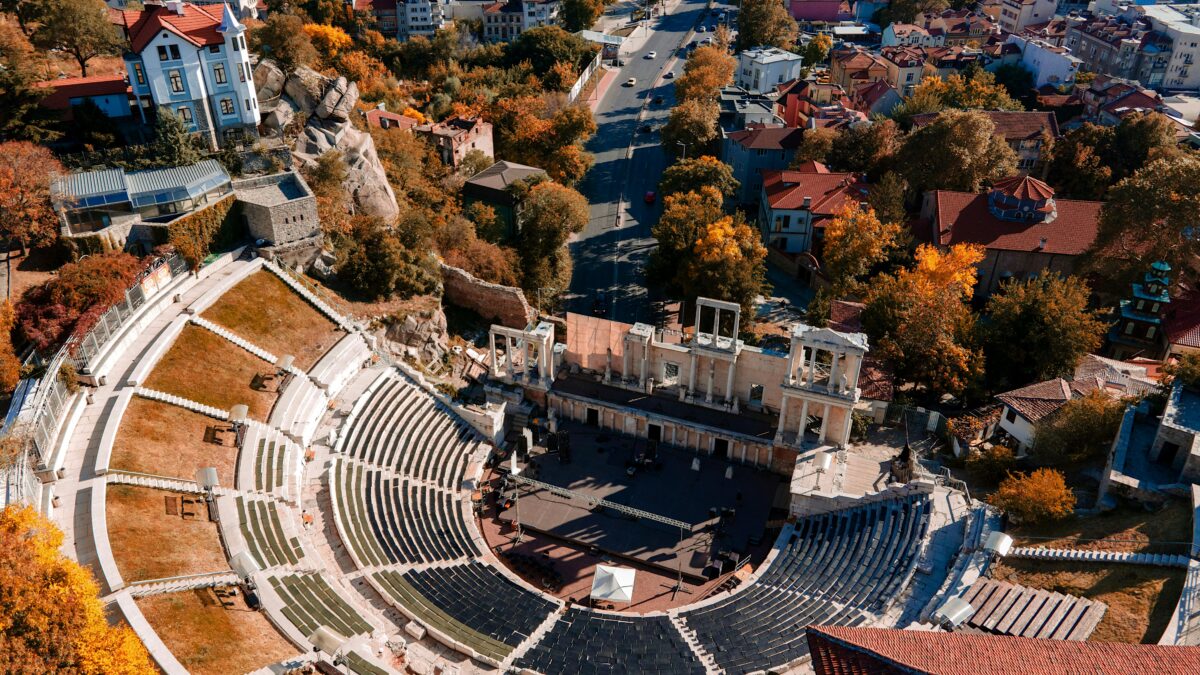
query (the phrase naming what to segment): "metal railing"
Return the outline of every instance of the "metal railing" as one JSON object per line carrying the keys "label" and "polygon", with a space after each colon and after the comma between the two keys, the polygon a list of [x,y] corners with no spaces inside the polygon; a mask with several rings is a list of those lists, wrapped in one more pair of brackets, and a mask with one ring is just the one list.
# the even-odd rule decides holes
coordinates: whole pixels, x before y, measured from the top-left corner
{"label": "metal railing", "polygon": [[1179,604],[1178,629],[1176,644],[1195,646],[1200,645],[1200,568],[1193,564],[1189,569],[1186,577],[1182,596]]}

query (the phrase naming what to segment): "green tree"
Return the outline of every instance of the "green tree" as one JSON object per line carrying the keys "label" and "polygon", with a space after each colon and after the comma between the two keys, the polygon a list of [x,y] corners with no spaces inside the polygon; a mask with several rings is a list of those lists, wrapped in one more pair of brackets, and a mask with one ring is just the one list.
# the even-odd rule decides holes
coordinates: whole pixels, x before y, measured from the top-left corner
{"label": "green tree", "polygon": [[350,236],[342,239],[338,248],[339,259],[335,268],[339,281],[343,282],[355,293],[369,300],[387,298],[394,294],[404,297],[430,292],[436,288],[437,280],[417,261],[417,256],[426,255],[425,251],[410,249],[405,246],[399,233],[403,228],[391,229],[378,218],[357,215],[353,220]]}
{"label": "green tree", "polygon": [[290,72],[301,66],[311,66],[318,61],[319,55],[304,27],[304,22],[301,17],[281,11],[271,12],[265,22],[250,33],[252,50],[276,61],[285,72]]}
{"label": "green tree", "polygon": [[663,174],[659,184],[659,191],[664,196],[698,190],[705,186],[713,187],[726,199],[732,197],[741,185],[733,176],[732,167],[709,154],[701,156],[683,159],[670,166]]}
{"label": "green tree", "polygon": [[934,189],[975,192],[983,183],[1016,174],[1017,169],[1016,154],[1002,137],[996,135],[994,124],[987,116],[975,111],[945,110],[932,122],[915,130],[906,137],[897,156],[910,187],[920,193]]}
{"label": "green tree", "polygon": [[1066,486],[1064,473],[1044,468],[1035,470],[1030,474],[1021,473],[1011,474],[1001,483],[997,491],[988,497],[989,502],[1008,513],[1014,522],[1035,524],[1055,520],[1061,520],[1072,515],[1076,500],[1073,492]]}
{"label": "green tree", "polygon": [[997,388],[1004,389],[1058,377],[1070,378],[1081,358],[1099,348],[1106,325],[1088,306],[1089,288],[1076,277],[1061,277],[1054,273],[1042,272],[1038,277],[1025,281],[1012,280],[1002,285],[1000,291],[991,295],[986,308],[987,322],[983,335],[990,379]]}
{"label": "green tree", "polygon": [[1034,88],[1034,77],[1032,72],[1019,63],[1013,64],[1003,64],[994,71],[995,80],[997,84],[1004,87],[1010,97],[1017,99],[1029,96]]}
{"label": "green tree", "polygon": [[901,135],[898,127],[892,120],[879,120],[866,124],[857,124],[837,134],[827,156],[827,162],[832,169],[865,174],[871,180],[875,180],[888,170],[896,153],[900,146]]}
{"label": "green tree", "polygon": [[672,108],[667,122],[661,130],[663,148],[672,156],[705,154],[709,152],[718,136],[718,127],[719,107],[715,101],[685,100]]}
{"label": "green tree", "polygon": [[182,119],[167,107],[159,107],[155,126],[154,163],[159,167],[176,167],[194,164],[203,158],[196,146],[192,133],[188,131]]}
{"label": "green tree", "polygon": [[563,278],[569,270],[569,256],[564,247],[570,235],[583,231],[589,220],[589,206],[586,198],[571,188],[551,182],[543,182],[532,187],[522,201],[521,227],[517,247],[522,269],[522,287],[529,291],[547,287],[564,288]]}
{"label": "green tree", "polygon": [[1114,128],[1086,123],[1068,132],[1056,141],[1048,159],[1047,172],[1048,181],[1060,196],[1079,199],[1100,200],[1113,181],[1113,169],[1108,156],[1115,136]]}
{"label": "green tree", "polygon": [[42,48],[61,51],[73,57],[78,64],[82,75],[87,76],[87,63],[97,56],[117,53],[123,46],[108,18],[108,9],[103,0],[44,0],[38,18],[40,24],[33,34],[33,42]]}
{"label": "green tree", "polygon": [[950,7],[948,0],[894,0],[876,12],[872,20],[880,26],[886,26],[892,23],[912,23],[918,14],[926,12],[939,12]]}
{"label": "green tree", "polygon": [[1154,261],[1165,260],[1187,280],[1195,278],[1190,265],[1200,251],[1200,239],[1195,236],[1196,223],[1200,222],[1200,158],[1190,154],[1150,162],[1134,174],[1112,187],[1101,210],[1098,235],[1089,252],[1088,268],[1100,274],[1115,287],[1122,287]]}
{"label": "green tree", "polygon": [[563,0],[560,17],[566,30],[573,33],[582,30],[590,29],[603,11],[604,5],[600,0]]}
{"label": "green tree", "polygon": [[464,156],[459,168],[460,173],[465,177],[471,177],[490,167],[494,163],[494,159],[481,150],[477,149],[473,149]]}
{"label": "green tree", "polygon": [[1124,404],[1101,390],[1094,390],[1082,396],[1069,400],[1053,414],[1036,423],[1034,444],[1031,453],[1040,464],[1060,464],[1104,456],[1115,438],[1123,416]]}
{"label": "green tree", "polygon": [[54,89],[35,86],[42,78],[44,59],[19,29],[9,21],[0,20],[0,140],[27,140],[37,142],[56,139],[60,134],[55,128],[54,119],[38,103]]}
{"label": "green tree", "polygon": [[832,38],[827,33],[819,33],[813,37],[805,47],[803,55],[803,66],[810,67],[824,62],[828,56],[833,44]]}
{"label": "green tree", "polygon": [[905,207],[905,200],[907,189],[907,183],[899,174],[893,171],[888,171],[873,185],[868,193],[867,200],[881,221],[885,223],[905,223],[907,219],[907,213]]}
{"label": "green tree", "polygon": [[738,32],[736,46],[739,51],[758,46],[772,46],[787,50],[791,49],[795,44],[799,28],[783,3],[778,0],[743,0],[738,17]]}
{"label": "green tree", "polygon": [[527,61],[534,73],[543,74],[548,73],[559,63],[568,64],[577,73],[594,57],[597,47],[558,26],[538,26],[525,31],[515,40],[509,44],[505,54],[506,62],[512,67]]}
{"label": "green tree", "polygon": [[796,168],[807,162],[812,161],[824,163],[832,148],[838,133],[832,129],[821,127],[804,129],[801,140],[796,150],[791,166]]}

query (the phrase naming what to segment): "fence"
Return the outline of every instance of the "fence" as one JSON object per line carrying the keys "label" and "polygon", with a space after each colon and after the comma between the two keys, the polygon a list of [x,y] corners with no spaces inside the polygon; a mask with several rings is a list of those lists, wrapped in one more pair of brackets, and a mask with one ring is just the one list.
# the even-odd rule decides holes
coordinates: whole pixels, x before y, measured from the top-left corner
{"label": "fence", "polygon": [[601,64],[602,51],[601,50],[585,68],[571,88],[568,93],[568,103],[574,103],[581,93],[584,87],[594,74]]}

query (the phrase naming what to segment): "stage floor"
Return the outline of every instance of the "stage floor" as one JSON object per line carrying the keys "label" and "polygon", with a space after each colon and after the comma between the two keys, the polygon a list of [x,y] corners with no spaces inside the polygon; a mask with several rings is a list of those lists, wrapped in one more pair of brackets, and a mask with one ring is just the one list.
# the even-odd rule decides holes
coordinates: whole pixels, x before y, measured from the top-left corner
{"label": "stage floor", "polygon": [[[536,448],[530,458],[536,469],[526,465],[522,473],[532,478],[594,497],[693,524],[692,532],[685,532],[681,547],[677,528],[645,519],[636,519],[611,509],[591,510],[583,500],[556,495],[545,489],[522,486],[518,509],[523,527],[674,571],[679,565],[675,551],[681,551],[683,573],[700,578],[711,557],[722,550],[737,554],[748,550],[751,538],[762,538],[773,501],[784,480],[776,474],[708,457],[700,457],[700,471],[692,471],[694,454],[662,447],[658,454],[661,470],[639,469],[633,477],[626,476],[626,463],[645,450],[646,441],[571,423],[562,427],[571,433],[571,463],[561,463],[557,454],[545,454],[545,448]],[[735,508],[737,513],[718,530],[709,508]],[[512,520],[517,509],[509,509],[500,518]],[[732,466],[732,479],[724,477]]]}

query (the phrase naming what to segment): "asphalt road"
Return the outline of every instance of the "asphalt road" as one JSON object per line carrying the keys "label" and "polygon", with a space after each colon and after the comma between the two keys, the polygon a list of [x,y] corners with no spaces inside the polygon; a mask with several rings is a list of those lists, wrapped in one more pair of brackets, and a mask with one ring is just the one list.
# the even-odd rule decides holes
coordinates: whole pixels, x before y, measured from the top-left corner
{"label": "asphalt road", "polygon": [[[684,0],[666,16],[653,19],[650,26],[652,32],[638,51],[622,55],[626,62],[594,112],[598,130],[586,146],[596,159],[592,169],[578,187],[592,205],[589,226],[570,244],[574,268],[570,292],[564,297],[567,310],[590,314],[601,292],[606,299],[608,317],[625,322],[643,321],[655,324],[643,273],[650,253],[655,244],[650,231],[661,208],[659,203],[649,205],[644,202],[645,192],[657,190],[657,182],[670,161],[660,145],[659,134],[638,131],[647,122],[658,128],[664,123],[674,102],[672,80],[660,77],[669,67],[678,75],[682,73],[682,60],[676,61],[684,37],[697,25],[706,0]],[[630,77],[637,78],[636,86],[624,85]],[[662,104],[653,104],[654,96],[663,96]],[[658,53],[655,59],[646,58],[651,51]]]}

